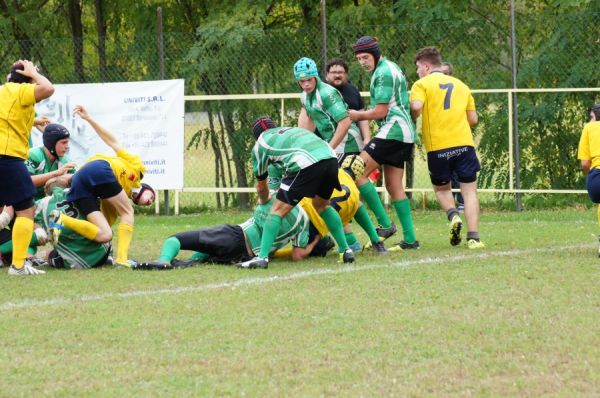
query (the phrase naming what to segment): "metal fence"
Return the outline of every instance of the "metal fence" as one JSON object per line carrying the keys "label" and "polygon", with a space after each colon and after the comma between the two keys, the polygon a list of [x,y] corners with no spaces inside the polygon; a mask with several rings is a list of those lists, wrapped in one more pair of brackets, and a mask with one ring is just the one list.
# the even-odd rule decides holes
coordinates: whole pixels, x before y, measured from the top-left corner
{"label": "metal fence", "polygon": [[[584,176],[579,170],[576,152],[579,135],[587,117],[587,110],[599,96],[591,88],[599,86],[595,62],[600,44],[600,15],[590,4],[584,12],[530,16],[524,12],[516,16],[517,64],[518,138],[514,141],[510,91],[512,74],[509,15],[494,16],[474,14],[466,20],[446,20],[442,18],[414,23],[355,27],[342,23],[327,27],[327,52],[322,52],[321,29],[271,29],[255,26],[200,26],[195,33],[164,33],[159,40],[156,34],[127,34],[101,37],[85,37],[80,40],[43,38],[26,41],[0,40],[0,51],[4,59],[31,58],[41,66],[45,74],[55,83],[129,81],[184,78],[186,83],[185,164],[185,194],[173,193],[171,197],[184,207],[244,206],[250,203],[253,183],[250,167],[250,149],[254,141],[248,125],[258,114],[280,115],[282,125],[295,125],[299,109],[299,89],[293,78],[292,64],[303,55],[314,58],[321,69],[328,58],[343,57],[349,61],[351,81],[363,91],[368,91],[369,76],[361,71],[354,59],[351,46],[360,35],[377,35],[384,54],[401,66],[411,84],[417,79],[412,57],[418,48],[428,45],[438,45],[445,60],[454,63],[456,76],[473,88],[480,118],[475,134],[483,166],[480,181],[482,188],[504,192],[580,192],[584,185]],[[419,148],[415,157],[414,190],[430,189],[423,153]],[[563,91],[544,91],[539,88],[567,88]],[[518,171],[520,178],[519,187],[513,180]],[[252,100],[238,95],[251,95]],[[188,191],[214,192],[209,194]]]}

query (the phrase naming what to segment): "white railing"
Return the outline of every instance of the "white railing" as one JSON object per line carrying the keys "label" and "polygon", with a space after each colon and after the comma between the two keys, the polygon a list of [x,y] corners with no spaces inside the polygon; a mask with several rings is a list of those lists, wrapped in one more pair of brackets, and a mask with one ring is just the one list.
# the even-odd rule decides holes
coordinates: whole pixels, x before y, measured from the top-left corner
{"label": "white railing", "polygon": [[[538,194],[551,193],[586,193],[585,190],[528,189],[516,189],[514,184],[513,123],[513,93],[545,93],[568,92],[600,92],[600,88],[556,88],[552,89],[486,89],[472,90],[472,94],[506,94],[508,106],[508,126],[509,160],[508,164],[509,188],[505,189],[480,189],[479,192],[504,193],[534,193]],[[228,95],[194,95],[184,96],[184,101],[219,101],[242,100],[280,100],[280,112],[281,120],[284,120],[285,112],[285,99],[292,99],[299,102],[300,93],[282,93],[280,94],[250,94]],[[179,197],[181,193],[209,193],[224,192],[228,193],[249,192],[255,192],[254,187],[185,187],[180,190],[175,190],[174,197],[175,214],[179,213]],[[410,188],[405,191],[422,193],[423,197],[427,192],[433,192],[433,188]],[[386,205],[390,202],[387,193],[383,187],[378,187],[378,192],[384,192],[384,198]],[[362,97],[370,97],[369,92],[361,92]],[[160,201],[156,200],[156,212],[158,212]]]}

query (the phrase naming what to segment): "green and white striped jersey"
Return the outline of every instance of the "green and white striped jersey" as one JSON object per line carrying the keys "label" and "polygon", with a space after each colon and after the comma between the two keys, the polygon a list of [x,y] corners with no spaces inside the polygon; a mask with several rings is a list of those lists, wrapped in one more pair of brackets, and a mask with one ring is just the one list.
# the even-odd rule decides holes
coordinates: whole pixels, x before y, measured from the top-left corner
{"label": "green and white striped jersey", "polygon": [[385,139],[391,139],[408,143],[415,143],[416,129],[411,117],[408,91],[408,87],[405,76],[399,66],[383,57],[379,61],[371,77],[370,92],[371,98],[370,103],[372,108],[381,103],[389,104],[389,111],[385,118],[376,120],[379,129],[375,137]]}
{"label": "green and white striped jersey", "polygon": [[[54,247],[64,261],[65,267],[73,269],[90,268],[103,264],[98,264],[107,254],[110,249],[110,243],[99,243],[88,239],[63,226],[58,242]],[[35,223],[44,226],[47,230],[49,226],[49,215],[52,210],[58,210],[72,217],[85,220],[85,216],[70,202],[66,198],[68,191],[56,186],[53,190],[51,196],[47,196],[36,202],[35,219]]]}
{"label": "green and white striped jersey", "polygon": [[[30,175],[39,175],[58,170],[63,165],[72,161],[67,155],[57,159],[53,162],[47,157],[43,147],[38,147],[30,149],[28,158],[25,163]],[[43,198],[45,195],[43,186],[35,188],[37,189],[34,199],[37,200]],[[69,174],[75,173],[75,169],[69,170]]]}
{"label": "green and white striped jersey", "polygon": [[[293,246],[304,248],[308,245],[309,235],[309,220],[305,211],[299,206],[295,206],[291,210],[282,220],[281,226],[271,249],[271,252],[285,246],[290,240]],[[241,224],[240,225],[244,230],[251,248],[255,254],[259,253],[264,222],[269,214],[271,206],[274,200],[273,196],[267,203],[256,207],[252,218]]]}
{"label": "green and white striped jersey", "polygon": [[335,154],[328,144],[313,133],[307,130],[296,127],[278,127],[262,132],[252,150],[253,172],[256,177],[261,180],[267,178],[267,169],[269,164],[279,163],[286,174],[295,173],[314,164],[326,159],[335,158]]}
{"label": "green and white striped jersey", "polygon": [[[315,124],[319,132],[325,141],[329,143],[333,137],[339,121],[340,121],[348,116],[348,107],[339,91],[332,86],[317,79],[317,84],[313,92],[308,95],[305,91],[301,95],[301,102],[307,114]],[[335,150],[336,153],[346,153],[359,152],[364,145],[360,131],[356,124],[352,122],[347,134]]]}

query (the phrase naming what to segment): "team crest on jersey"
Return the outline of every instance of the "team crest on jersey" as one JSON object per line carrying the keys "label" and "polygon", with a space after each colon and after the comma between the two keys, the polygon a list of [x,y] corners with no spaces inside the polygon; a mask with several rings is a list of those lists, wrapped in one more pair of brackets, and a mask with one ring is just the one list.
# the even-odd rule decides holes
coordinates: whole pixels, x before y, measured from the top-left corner
{"label": "team crest on jersey", "polygon": [[136,180],[136,176],[135,173],[131,173],[129,176],[129,180],[131,181],[135,181]]}

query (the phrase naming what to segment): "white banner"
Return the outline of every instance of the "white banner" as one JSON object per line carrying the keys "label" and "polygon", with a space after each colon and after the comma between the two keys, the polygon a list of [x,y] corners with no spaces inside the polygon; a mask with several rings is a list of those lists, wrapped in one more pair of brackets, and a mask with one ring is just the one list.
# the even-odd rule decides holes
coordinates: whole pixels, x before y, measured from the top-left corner
{"label": "white banner", "polygon": [[[69,157],[80,166],[90,157],[98,153],[114,155],[114,151],[102,142],[90,125],[80,118],[72,116],[74,105],[84,105],[91,117],[110,132],[116,135],[121,145],[130,152],[140,155],[147,170],[143,181],[158,189],[183,189],[184,115],[184,79],[174,80],[112,83],[55,85],[55,92],[52,97],[36,105],[36,116],[47,116],[52,122],[61,124],[69,130],[71,136]],[[42,135],[35,127],[32,131],[33,146],[42,146]]]}

